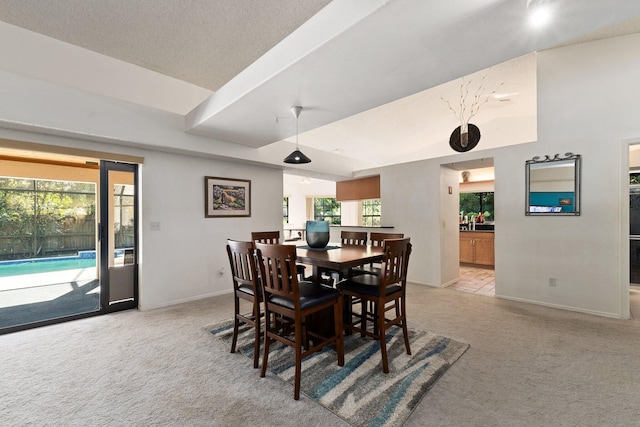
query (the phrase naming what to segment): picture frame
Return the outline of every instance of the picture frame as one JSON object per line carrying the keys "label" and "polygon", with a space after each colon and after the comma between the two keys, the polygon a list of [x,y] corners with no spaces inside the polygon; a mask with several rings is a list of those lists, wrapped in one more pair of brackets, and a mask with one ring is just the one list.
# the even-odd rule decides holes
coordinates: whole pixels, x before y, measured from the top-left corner
{"label": "picture frame", "polygon": [[251,181],[249,180],[205,176],[205,218],[222,217],[251,217]]}

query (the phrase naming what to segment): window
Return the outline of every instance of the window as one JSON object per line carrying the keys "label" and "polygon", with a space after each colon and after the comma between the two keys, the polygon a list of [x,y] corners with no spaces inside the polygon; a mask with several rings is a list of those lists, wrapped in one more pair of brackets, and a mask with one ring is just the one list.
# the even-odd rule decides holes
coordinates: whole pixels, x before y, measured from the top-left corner
{"label": "window", "polygon": [[381,203],[380,199],[372,199],[370,200],[362,200],[362,226],[381,226]]}
{"label": "window", "polygon": [[79,250],[95,250],[95,226],[96,190],[95,183],[0,177],[0,260],[73,255]]}
{"label": "window", "polygon": [[460,216],[472,215],[477,216],[478,212],[482,212],[485,219],[485,221],[495,221],[494,206],[494,192],[477,192],[473,193],[460,193]]}
{"label": "window", "polygon": [[340,225],[341,223],[340,203],[334,198],[314,198],[314,220],[323,220],[328,222],[334,225]]}
{"label": "window", "polygon": [[289,222],[289,197],[283,197],[283,224],[288,224]]}

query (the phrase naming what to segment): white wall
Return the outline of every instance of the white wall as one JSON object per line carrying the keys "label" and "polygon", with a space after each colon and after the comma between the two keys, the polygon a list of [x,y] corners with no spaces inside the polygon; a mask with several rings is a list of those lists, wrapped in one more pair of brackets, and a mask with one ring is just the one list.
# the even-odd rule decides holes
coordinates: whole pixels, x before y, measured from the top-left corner
{"label": "white wall", "polygon": [[[225,247],[227,238],[250,241],[250,231],[282,229],[282,171],[273,169],[155,151],[113,146],[107,144],[0,129],[0,138],[90,150],[107,151],[144,157],[145,161],[140,170],[141,180],[141,237],[139,281],[140,292],[139,309],[150,309],[201,298],[207,296],[231,292],[232,285],[229,273],[229,265]],[[204,176],[213,176],[246,179],[251,180],[251,218],[204,218]],[[160,231],[150,231],[150,222],[160,222]],[[223,276],[217,275],[220,268],[226,269]]]}
{"label": "white wall", "polygon": [[[620,235],[622,197],[629,197],[619,189],[629,173],[621,167],[621,142],[630,138],[640,139],[640,86],[637,79],[640,66],[640,35],[636,34],[545,51],[538,54],[538,141],[509,147],[473,152],[384,168],[380,170],[385,222],[397,225],[415,244],[409,274],[411,281],[439,286],[446,282],[440,273],[450,267],[450,261],[441,259],[440,238],[449,231],[441,216],[448,208],[439,206],[446,198],[439,198],[440,166],[475,158],[493,157],[495,170],[495,207],[498,220],[495,232],[496,296],[614,317],[626,317],[625,294],[624,274],[621,270],[621,257],[629,257],[620,249],[628,236]],[[582,204],[580,217],[525,217],[525,161],[536,156],[568,153],[582,154]],[[549,277],[556,278],[557,287],[548,286]]]}
{"label": "white wall", "polygon": [[[404,233],[405,237],[410,237],[413,248],[408,273],[409,278],[412,282],[435,286],[439,286],[443,283],[441,269],[441,210],[440,205],[441,183],[439,163],[432,160],[409,163],[379,169],[381,177],[381,189],[382,219],[384,225],[394,226],[393,232]],[[454,227],[457,231],[459,223],[453,221],[446,222],[445,227]],[[454,173],[453,183],[457,184],[457,177]]]}
{"label": "white wall", "polygon": [[[630,256],[620,251],[620,239],[629,239],[619,235],[621,197],[629,197],[619,192],[621,179],[628,174],[620,168],[621,143],[625,138],[640,135],[640,86],[637,81],[640,64],[640,35],[636,34],[541,52],[538,57],[538,143],[529,150],[514,150],[525,155],[534,155],[572,152],[582,154],[582,196],[580,217],[536,217],[513,220],[520,232],[501,235],[502,250],[495,255],[504,258],[500,292],[504,296],[575,308],[604,315],[623,317],[627,307],[622,306],[620,258]],[[513,248],[520,244],[519,256],[506,253],[505,248]],[[557,287],[548,287],[548,277],[557,277]],[[503,171],[496,166],[496,186]]]}
{"label": "white wall", "polygon": [[[231,291],[229,265],[225,247],[227,238],[238,240],[250,240],[250,231],[271,230],[282,230],[282,172],[278,170],[156,152],[146,152],[142,174],[142,214],[143,228],[140,297],[140,308],[147,309]],[[204,218],[204,176],[228,177],[251,180],[251,218]],[[161,231],[150,231],[150,221],[161,223]],[[225,276],[218,276],[218,270],[225,268]]]}

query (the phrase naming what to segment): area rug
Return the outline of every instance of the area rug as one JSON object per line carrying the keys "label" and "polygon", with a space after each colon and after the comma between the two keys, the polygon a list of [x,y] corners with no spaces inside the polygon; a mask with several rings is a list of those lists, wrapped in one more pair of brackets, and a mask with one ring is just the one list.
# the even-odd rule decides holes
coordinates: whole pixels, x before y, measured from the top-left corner
{"label": "area rug", "polygon": [[[428,391],[437,381],[468,349],[470,345],[425,331],[408,329],[412,355],[406,355],[401,328],[394,327],[387,333],[387,341],[390,373],[384,374],[382,370],[379,343],[369,338],[363,338],[357,334],[345,336],[345,363],[343,367],[338,367],[335,351],[329,347],[304,359],[302,363],[301,392],[356,427],[375,426],[401,426]],[[292,385],[294,377],[294,350],[277,342],[271,345],[267,371]],[[248,357],[247,366],[252,366],[253,348],[253,329],[242,327],[238,338],[237,351]],[[230,346],[233,330],[231,321],[208,327],[209,332]]]}

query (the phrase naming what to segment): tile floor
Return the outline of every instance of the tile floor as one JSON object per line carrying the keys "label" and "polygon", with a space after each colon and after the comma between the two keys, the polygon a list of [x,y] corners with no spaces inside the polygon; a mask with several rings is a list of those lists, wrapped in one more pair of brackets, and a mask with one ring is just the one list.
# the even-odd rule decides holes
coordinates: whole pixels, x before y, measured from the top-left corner
{"label": "tile floor", "polygon": [[493,268],[485,268],[466,265],[460,265],[460,277],[456,282],[448,286],[450,288],[461,291],[480,295],[491,296],[495,296],[495,276]]}

